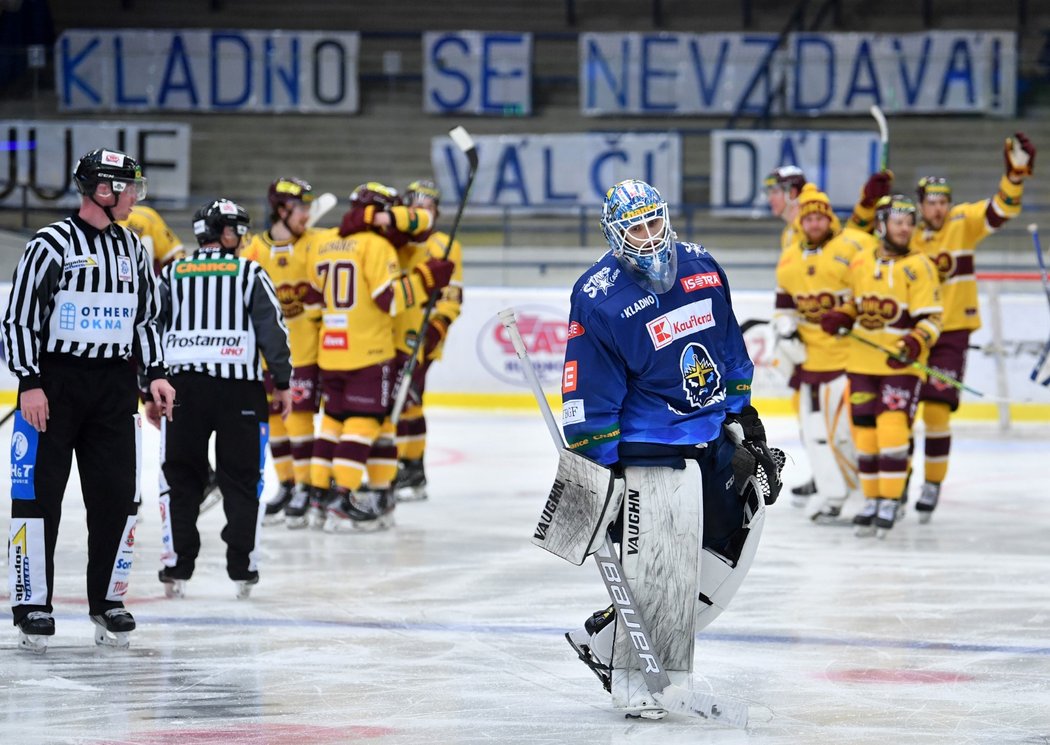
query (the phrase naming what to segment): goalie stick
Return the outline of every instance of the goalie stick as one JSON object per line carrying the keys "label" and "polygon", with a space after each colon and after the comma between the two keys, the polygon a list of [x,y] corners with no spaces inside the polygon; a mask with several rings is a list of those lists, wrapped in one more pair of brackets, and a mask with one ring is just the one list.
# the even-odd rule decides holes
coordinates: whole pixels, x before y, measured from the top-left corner
{"label": "goalie stick", "polygon": [[[743,702],[725,700],[711,694],[692,691],[672,684],[652,641],[648,626],[625,577],[612,540],[607,534],[604,544],[594,555],[604,583],[621,620],[630,631],[628,635],[646,685],[656,702],[670,712],[708,720],[739,728],[746,728],[749,707]],[[498,317],[508,333],[558,452],[566,448],[563,436],[547,401],[537,374],[532,364],[517,326],[514,308],[509,308],[499,312]]]}
{"label": "goalie stick", "polygon": [[888,169],[889,159],[889,132],[886,118],[881,108],[877,105],[872,105],[869,110],[878,125],[881,148],[880,149],[880,156],[879,171],[885,171]]}
{"label": "goalie stick", "polygon": [[[431,293],[424,311],[423,318],[414,338],[410,343],[410,351],[408,359],[401,371],[394,398],[391,419],[396,427],[408,397],[413,375],[419,363],[419,351],[424,342],[429,320],[441,291]],[[468,173],[465,187],[448,235],[448,239],[441,259],[447,260],[477,173],[478,165],[478,155],[475,143],[465,128],[460,125],[449,131],[449,136],[466,157],[468,162]]]}
{"label": "goalie stick", "polygon": [[[1032,236],[1034,248],[1041,275],[1042,282],[1049,304],[1050,302],[1050,282],[1041,246],[1037,224],[1033,223],[1026,227]],[[1050,375],[1043,381],[1037,381],[1038,374],[1050,356],[1050,339],[1048,339],[1036,362],[1029,376],[1031,380],[1044,385],[1050,385]]]}

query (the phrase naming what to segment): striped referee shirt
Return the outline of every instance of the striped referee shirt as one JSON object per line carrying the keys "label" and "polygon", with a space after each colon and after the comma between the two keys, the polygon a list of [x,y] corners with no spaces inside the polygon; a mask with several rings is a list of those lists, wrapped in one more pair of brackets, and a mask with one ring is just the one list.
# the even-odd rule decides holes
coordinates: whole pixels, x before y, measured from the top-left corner
{"label": "striped referee shirt", "polygon": [[90,365],[131,358],[132,354],[151,380],[164,375],[164,362],[156,320],[160,311],[160,300],[150,258],[134,233],[113,223],[100,231],[75,215],[40,229],[28,243],[15,271],[10,302],[1,327],[9,368],[19,379],[19,391],[40,387],[41,354],[55,354],[79,364]]}
{"label": "striped referee shirt", "polygon": [[236,256],[234,252],[217,246],[200,248],[190,257],[169,264],[162,270],[160,286],[162,308],[161,325],[165,358],[172,373],[194,371],[225,379],[263,381],[262,360],[264,356],[276,388],[288,389],[291,370],[288,333],[272,281],[258,264]]}

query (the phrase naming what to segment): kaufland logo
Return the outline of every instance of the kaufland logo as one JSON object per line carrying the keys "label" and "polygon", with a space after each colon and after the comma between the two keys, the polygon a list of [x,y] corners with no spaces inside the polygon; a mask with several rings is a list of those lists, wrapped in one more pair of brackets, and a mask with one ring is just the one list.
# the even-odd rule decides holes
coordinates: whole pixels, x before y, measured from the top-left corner
{"label": "kaufland logo", "polygon": [[660,349],[670,344],[677,339],[695,334],[704,329],[713,327],[715,323],[711,309],[712,305],[711,299],[705,299],[677,309],[655,319],[646,324],[649,333],[655,349]]}

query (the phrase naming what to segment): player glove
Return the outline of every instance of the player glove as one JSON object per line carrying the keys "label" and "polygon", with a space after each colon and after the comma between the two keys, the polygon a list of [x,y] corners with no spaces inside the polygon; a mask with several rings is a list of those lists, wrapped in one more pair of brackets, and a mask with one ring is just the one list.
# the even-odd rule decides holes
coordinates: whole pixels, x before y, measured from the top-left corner
{"label": "player glove", "polygon": [[424,352],[427,359],[435,352],[442,342],[447,334],[448,328],[451,322],[448,318],[442,315],[434,315],[431,318],[427,327],[424,342]]}
{"label": "player glove", "polygon": [[450,282],[455,266],[453,262],[438,258],[430,258],[426,262],[416,265],[413,269],[422,279],[425,290],[429,292],[446,287]]}
{"label": "player glove", "polygon": [[924,345],[921,339],[913,332],[904,337],[897,342],[898,355],[894,356],[887,356],[887,365],[893,369],[903,369],[911,366],[912,363],[919,358],[922,353]]}
{"label": "player glove", "polygon": [[892,171],[885,170],[872,174],[864,185],[862,191],[860,203],[863,207],[870,208],[874,207],[879,198],[891,194],[891,188],[893,179],[893,175]]}
{"label": "player glove", "polygon": [[1033,173],[1036,148],[1024,133],[1018,132],[1012,137],[1006,137],[1004,145],[1004,157],[1006,169],[1006,174],[1011,180],[1016,179],[1022,180]]}
{"label": "player glove", "polygon": [[853,326],[854,320],[849,314],[838,310],[828,310],[821,316],[820,323],[822,329],[827,333],[834,336],[842,335],[848,332]]}

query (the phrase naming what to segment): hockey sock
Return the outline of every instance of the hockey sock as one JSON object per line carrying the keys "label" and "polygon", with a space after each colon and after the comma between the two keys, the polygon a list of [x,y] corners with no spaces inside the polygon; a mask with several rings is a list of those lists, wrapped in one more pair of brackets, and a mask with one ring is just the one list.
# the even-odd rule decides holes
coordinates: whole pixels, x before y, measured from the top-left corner
{"label": "hockey sock", "polygon": [[284,420],[278,414],[270,414],[268,423],[270,428],[269,445],[275,469],[279,481],[283,482],[293,480],[292,446],[286,429]]}
{"label": "hockey sock", "polygon": [[879,494],[879,484],[878,441],[876,427],[860,426],[855,423],[853,431],[858,461],[858,468],[863,496],[867,498],[877,498]]}
{"label": "hockey sock", "polygon": [[380,433],[381,425],[376,419],[365,417],[349,417],[342,425],[341,435],[333,456],[333,472],[337,485],[351,491],[358,491],[363,481],[368,457],[374,443]]}
{"label": "hockey sock", "polygon": [[294,479],[296,483],[306,483],[310,481],[311,460],[313,452],[314,436],[314,414],[310,412],[292,412],[288,417],[285,424],[290,440],[290,450],[294,467]]}
{"label": "hockey sock", "polygon": [[310,464],[310,485],[323,490],[329,490],[332,473],[332,462],[344,423],[324,415],[321,425],[321,431],[314,442]]}
{"label": "hockey sock", "polygon": [[924,477],[926,481],[937,483],[943,482],[947,473],[951,442],[950,423],[950,406],[946,403],[935,401],[925,401],[923,405],[923,418],[925,425],[925,466]]}
{"label": "hockey sock", "polygon": [[425,446],[426,424],[423,414],[422,406],[415,403],[407,407],[403,416],[397,426],[397,441],[398,457],[403,460],[417,460],[423,457]]}
{"label": "hockey sock", "polygon": [[886,498],[897,499],[902,495],[907,474],[908,462],[908,444],[910,433],[907,414],[902,411],[887,411],[879,414],[876,420],[877,442],[878,442],[879,496]]}
{"label": "hockey sock", "polygon": [[370,485],[377,488],[385,488],[392,483],[397,474],[397,466],[398,450],[394,440],[394,426],[388,418],[383,424],[378,437],[372,447],[367,459],[366,466]]}

